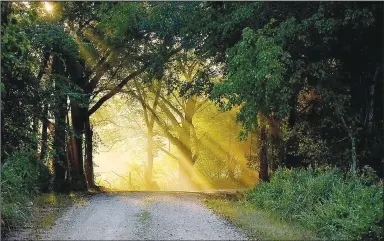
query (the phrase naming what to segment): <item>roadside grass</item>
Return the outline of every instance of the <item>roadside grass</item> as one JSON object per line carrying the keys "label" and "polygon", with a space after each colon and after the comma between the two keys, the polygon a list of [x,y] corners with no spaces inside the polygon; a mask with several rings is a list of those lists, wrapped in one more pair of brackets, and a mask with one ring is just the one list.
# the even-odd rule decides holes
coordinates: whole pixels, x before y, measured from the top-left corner
{"label": "roadside grass", "polygon": [[16,227],[5,235],[4,238],[9,238],[13,240],[36,240],[40,238],[42,232],[55,224],[56,220],[63,214],[63,212],[73,205],[83,205],[87,202],[88,198],[93,193],[77,193],[73,192],[69,194],[61,194],[50,192],[52,193],[44,193],[39,195],[35,197],[31,203],[32,205],[31,211],[23,225]]}
{"label": "roadside grass", "polygon": [[282,219],[270,212],[260,210],[248,202],[244,199],[236,200],[232,200],[215,197],[209,197],[202,200],[208,208],[225,217],[229,221],[239,228],[245,231],[245,232],[250,239],[265,240],[316,240],[320,239],[312,232],[295,223],[281,220]]}
{"label": "roadside grass", "polygon": [[283,220],[299,223],[306,228],[311,230],[321,237],[333,240],[384,240],[384,231],[383,226],[384,222],[383,209],[383,182],[377,178],[376,174],[368,167],[359,171],[355,174],[351,173],[346,173],[339,169],[325,166],[326,167],[312,168],[288,169],[280,168],[272,175],[269,182],[261,182],[252,190],[245,193],[245,199],[259,209],[268,212],[274,213],[279,216]]}
{"label": "roadside grass", "polygon": [[86,194],[82,193],[75,193],[73,192],[68,195],[66,194],[48,193],[40,195],[36,198],[31,220],[33,224],[36,228],[48,228],[54,224],[58,217],[60,217],[63,211],[74,204],[83,205],[87,202],[88,198]]}

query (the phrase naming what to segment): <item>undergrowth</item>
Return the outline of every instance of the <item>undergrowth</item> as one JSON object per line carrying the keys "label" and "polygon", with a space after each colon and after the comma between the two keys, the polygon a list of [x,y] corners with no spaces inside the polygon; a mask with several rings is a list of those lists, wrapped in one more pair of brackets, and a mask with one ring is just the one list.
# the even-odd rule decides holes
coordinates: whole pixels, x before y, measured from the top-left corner
{"label": "undergrowth", "polygon": [[12,227],[18,227],[25,223],[28,218],[33,205],[33,200],[38,193],[43,190],[45,191],[49,185],[50,177],[51,177],[48,169],[42,162],[37,160],[35,153],[27,148],[13,152],[5,161],[1,168],[1,221],[2,231],[8,230]]}
{"label": "undergrowth", "polygon": [[237,200],[231,200],[221,197],[219,198],[216,197],[203,200],[207,206],[223,216],[238,227],[246,232],[247,236],[252,240],[318,240],[315,234],[309,230],[294,222],[279,219],[279,217],[273,213],[261,210],[257,208],[249,202],[243,199]]}
{"label": "undergrowth", "polygon": [[246,194],[247,200],[254,204],[257,208],[279,214],[281,219],[298,221],[304,226],[316,232],[319,236],[331,239],[343,240],[370,239],[384,240],[383,221],[383,185],[382,181],[374,181],[371,175],[364,174],[359,176],[351,175],[344,175],[339,169],[279,169],[273,175],[269,183],[263,182],[259,184],[251,191]]}

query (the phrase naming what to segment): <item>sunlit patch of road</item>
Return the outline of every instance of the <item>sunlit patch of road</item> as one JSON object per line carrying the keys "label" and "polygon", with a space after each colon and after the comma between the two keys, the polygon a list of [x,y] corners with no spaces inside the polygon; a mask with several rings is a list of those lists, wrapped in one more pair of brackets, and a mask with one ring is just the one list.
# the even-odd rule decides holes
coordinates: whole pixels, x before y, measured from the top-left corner
{"label": "sunlit patch of road", "polygon": [[41,239],[58,240],[148,240],[243,240],[247,238],[243,233],[215,214],[201,203],[200,200],[203,194],[191,193],[136,192],[130,193],[122,193],[100,194],[91,197],[85,205],[81,206],[75,206],[68,210],[45,235]]}

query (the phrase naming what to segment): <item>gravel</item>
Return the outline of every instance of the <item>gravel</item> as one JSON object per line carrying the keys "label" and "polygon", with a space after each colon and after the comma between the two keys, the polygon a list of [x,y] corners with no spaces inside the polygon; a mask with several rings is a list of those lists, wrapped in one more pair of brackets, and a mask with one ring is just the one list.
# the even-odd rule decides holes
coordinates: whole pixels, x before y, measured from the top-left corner
{"label": "gravel", "polygon": [[91,197],[88,202],[81,206],[76,205],[69,209],[63,216],[58,219],[53,227],[40,238],[47,240],[247,240],[246,236],[203,205],[200,201],[201,196],[197,194],[185,193],[144,193],[104,194],[99,194]]}

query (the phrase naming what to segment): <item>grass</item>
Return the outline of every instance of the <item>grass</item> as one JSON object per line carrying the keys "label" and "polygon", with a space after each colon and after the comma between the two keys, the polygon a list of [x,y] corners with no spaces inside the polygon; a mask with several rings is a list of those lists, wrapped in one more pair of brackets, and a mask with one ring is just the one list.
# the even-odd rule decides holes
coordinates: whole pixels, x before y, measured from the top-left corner
{"label": "grass", "polygon": [[139,219],[144,225],[150,218],[150,211],[151,205],[153,201],[153,197],[152,196],[148,196],[148,197],[144,199],[145,206],[145,210],[138,214]]}
{"label": "grass", "polygon": [[139,218],[142,223],[146,223],[150,218],[150,213],[147,209],[145,210],[139,214]]}
{"label": "grass", "polygon": [[53,226],[53,225],[58,217],[58,213],[56,212],[52,212],[54,213],[49,213],[49,214],[39,221],[39,227],[42,228],[47,228]]}
{"label": "grass", "polygon": [[34,227],[41,228],[47,228],[53,225],[57,219],[62,213],[66,209],[74,204],[83,205],[87,202],[87,198],[84,194],[74,193],[70,193],[69,195],[63,194],[51,193],[47,193],[41,195],[36,198],[34,206],[34,210],[32,214],[32,222]]}
{"label": "grass", "polygon": [[354,175],[349,173],[344,173],[339,169],[324,167],[315,169],[311,168],[305,169],[279,169],[272,176],[270,182],[261,182],[252,190],[246,193],[246,199],[256,207],[267,212],[276,213],[283,220],[288,220],[299,223],[308,229],[312,230],[319,236],[327,239],[340,240],[364,240],[368,239],[379,240],[384,240],[384,231],[383,226],[384,222],[383,209],[383,185],[382,181],[375,179],[369,169],[359,171],[358,175]]}
{"label": "grass", "polygon": [[236,226],[245,231],[250,239],[267,240],[312,240],[319,239],[314,233],[293,222],[283,221],[277,216],[270,212],[259,210],[253,205],[243,199],[239,200],[231,200],[214,197],[216,198],[207,198],[202,200],[206,205],[206,206],[223,216]]}
{"label": "grass", "polygon": [[[31,215],[25,225],[24,223],[26,232],[20,234],[14,233],[17,237],[17,239],[40,239],[40,231],[48,228],[54,225],[56,221],[62,214],[65,210],[74,204],[83,205],[88,201],[87,194],[81,193],[60,194],[54,193],[46,193],[38,196],[34,199],[33,204]],[[26,235],[26,237],[20,236],[18,235]]]}

